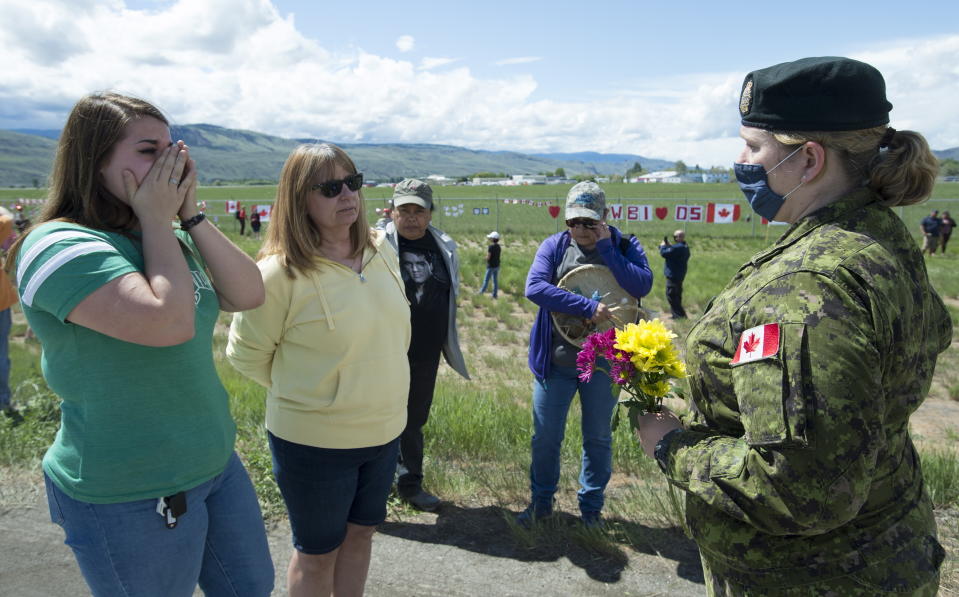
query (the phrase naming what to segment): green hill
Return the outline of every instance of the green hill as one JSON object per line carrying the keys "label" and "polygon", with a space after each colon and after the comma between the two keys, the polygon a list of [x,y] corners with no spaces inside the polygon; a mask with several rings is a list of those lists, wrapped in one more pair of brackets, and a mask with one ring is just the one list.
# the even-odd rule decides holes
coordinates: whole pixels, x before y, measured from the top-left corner
{"label": "green hill", "polygon": [[[455,146],[428,144],[341,144],[369,179],[382,181],[412,176],[424,177],[431,174],[460,177],[479,172],[500,172],[510,174],[535,174],[554,171],[562,166],[569,176],[579,174],[621,174],[636,161],[653,170],[661,161],[638,156],[619,154],[558,154],[554,156],[531,155],[517,152],[473,150]],[[198,163],[201,183],[207,185],[219,182],[275,182],[290,151],[300,143],[316,141],[312,139],[289,139],[246,130],[231,129],[207,124],[173,126],[174,137],[183,139],[191,148],[191,153]],[[49,131],[29,132],[0,131],[0,187],[44,185],[51,165],[56,143]]]}
{"label": "green hill", "polygon": [[941,160],[950,159],[959,160],[959,147],[955,147],[950,149],[940,150],[933,150],[933,152],[937,158]]}
{"label": "green hill", "polygon": [[24,186],[28,187],[45,186],[52,163],[57,143],[55,140],[46,137],[0,130],[0,186]]}
{"label": "green hill", "polygon": [[[429,144],[341,144],[369,180],[386,181],[410,176],[423,177],[432,174],[460,177],[479,172],[499,172],[509,174],[535,174],[554,171],[561,166],[569,176],[580,174],[602,175],[622,174],[637,161],[649,170],[668,168],[671,162],[629,154],[604,154],[592,152],[540,154],[528,154],[516,152],[474,150],[456,146]],[[234,183],[275,183],[290,151],[300,143],[317,141],[313,139],[289,139],[246,130],[232,129],[206,124],[173,126],[173,135],[187,142],[199,166],[201,184]],[[51,166],[56,144],[56,131],[0,131],[0,187],[23,187],[44,186]],[[959,147],[935,152],[940,159],[959,157]]]}

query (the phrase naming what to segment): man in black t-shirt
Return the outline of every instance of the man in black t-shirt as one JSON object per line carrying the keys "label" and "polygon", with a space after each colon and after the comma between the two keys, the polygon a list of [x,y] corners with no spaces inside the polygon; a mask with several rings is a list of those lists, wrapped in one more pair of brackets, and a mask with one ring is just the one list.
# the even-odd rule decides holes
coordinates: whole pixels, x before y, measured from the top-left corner
{"label": "man in black t-shirt", "polygon": [[484,293],[490,280],[492,279],[492,297],[496,300],[498,292],[498,275],[500,263],[501,248],[499,244],[500,236],[498,232],[494,231],[487,235],[491,243],[488,247],[487,257],[486,255],[487,268],[483,284],[478,294]]}
{"label": "man in black t-shirt", "polygon": [[433,205],[431,188],[426,183],[408,178],[395,187],[392,203],[392,221],[386,227],[387,237],[398,251],[401,271],[410,305],[412,334],[408,355],[410,366],[410,382],[407,425],[400,438],[400,461],[397,491],[400,497],[418,509],[428,511],[436,510],[440,502],[439,498],[423,490],[423,455],[424,449],[423,428],[428,420],[441,352],[454,370],[469,379],[458,341],[455,318],[459,276],[456,246],[450,237],[431,225]]}

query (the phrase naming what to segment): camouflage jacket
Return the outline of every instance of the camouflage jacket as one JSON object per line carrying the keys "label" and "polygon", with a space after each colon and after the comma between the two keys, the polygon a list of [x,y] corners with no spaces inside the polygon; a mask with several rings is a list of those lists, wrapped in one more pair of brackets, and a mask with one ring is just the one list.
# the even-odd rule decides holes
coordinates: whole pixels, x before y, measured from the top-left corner
{"label": "camouflage jacket", "polygon": [[687,362],[690,372],[690,411],[685,430],[669,436],[661,462],[670,481],[687,492],[687,524],[714,573],[753,587],[789,586],[848,573],[892,557],[903,574],[934,574],[943,558],[907,421],[927,395],[938,354],[951,343],[952,323],[944,305],[929,282],[923,258],[901,220],[870,191],[862,189],[794,224],[776,244],[754,256],[712,302],[687,337]]}

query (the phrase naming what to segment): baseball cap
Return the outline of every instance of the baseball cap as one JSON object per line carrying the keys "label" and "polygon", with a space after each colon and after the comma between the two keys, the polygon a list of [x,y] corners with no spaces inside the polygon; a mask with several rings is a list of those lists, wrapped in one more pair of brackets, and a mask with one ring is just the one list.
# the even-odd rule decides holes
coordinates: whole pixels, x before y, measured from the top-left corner
{"label": "baseball cap", "polygon": [[491,231],[487,236],[487,238],[492,239],[499,239],[500,237],[499,233],[495,231]]}
{"label": "baseball cap", "polygon": [[392,198],[393,207],[398,207],[405,204],[415,204],[430,210],[432,210],[432,188],[426,183],[416,179],[405,179],[396,185]]}
{"label": "baseball cap", "polygon": [[595,220],[602,220],[606,209],[605,194],[599,185],[591,181],[584,181],[573,186],[568,193],[565,205],[564,220],[570,220],[576,218],[587,218]]}

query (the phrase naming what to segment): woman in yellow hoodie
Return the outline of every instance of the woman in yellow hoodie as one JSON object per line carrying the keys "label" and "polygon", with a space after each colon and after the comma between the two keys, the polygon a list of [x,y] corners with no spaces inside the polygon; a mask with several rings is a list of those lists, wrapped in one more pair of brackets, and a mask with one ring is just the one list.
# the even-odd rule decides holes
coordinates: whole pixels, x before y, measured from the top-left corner
{"label": "woman in yellow hoodie", "polygon": [[371,230],[365,217],[361,174],[344,150],[328,143],[296,147],[283,167],[271,219],[258,263],[266,288],[266,301],[260,308],[238,314],[231,327],[226,356],[239,371],[267,388],[267,421],[274,473],[288,510],[295,550],[288,569],[289,595],[361,595],[365,586],[374,528],[386,518],[386,504],[397,460],[398,438],[405,426],[409,371],[406,355],[410,338],[409,309],[396,255],[381,230]]}

